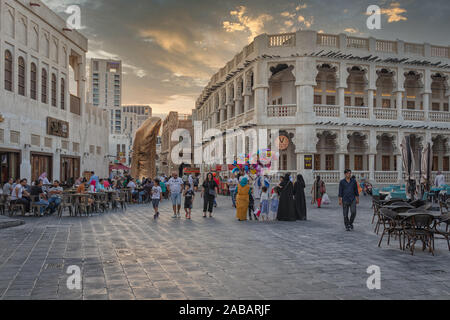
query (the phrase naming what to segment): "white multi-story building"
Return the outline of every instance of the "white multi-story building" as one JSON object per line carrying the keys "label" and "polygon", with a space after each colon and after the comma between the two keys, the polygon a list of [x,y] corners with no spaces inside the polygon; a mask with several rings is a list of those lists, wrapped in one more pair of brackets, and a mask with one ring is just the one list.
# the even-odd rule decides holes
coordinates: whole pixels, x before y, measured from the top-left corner
{"label": "white multi-story building", "polygon": [[368,38],[349,37],[344,34],[335,35],[318,33],[314,31],[299,31],[295,33],[258,36],[213,77],[197,101],[193,121],[203,121],[203,130],[217,128],[223,131],[251,127],[255,129],[279,129],[283,139],[280,144],[279,171],[302,173],[310,183],[315,175],[320,175],[326,182],[335,183],[342,177],[345,168],[352,169],[357,177],[364,175],[377,183],[396,183],[403,180],[403,171],[399,145],[405,135],[410,135],[418,164],[419,148],[429,141],[433,148],[433,171],[443,171],[450,182],[450,114],[449,110],[450,96],[450,47],[424,43],[408,43],[400,40],[390,41]]}
{"label": "white multi-story building", "polygon": [[[122,62],[118,60],[96,59],[91,59],[90,68],[90,82],[89,99],[93,106],[107,110],[109,114],[110,121],[109,132],[109,160],[114,163],[118,163],[129,166],[130,164],[130,158],[134,134],[137,128],[133,129],[133,121],[134,117],[132,114],[126,113],[122,107]],[[132,123],[130,127],[130,118]]]}
{"label": "white multi-story building", "polygon": [[52,11],[40,1],[8,0],[0,0],[0,113],[3,120],[0,124],[0,179],[3,183],[8,177],[35,179],[43,172],[47,172],[49,178],[64,181],[75,179],[87,171],[93,170],[101,176],[107,176],[108,122],[108,114],[100,110],[95,110],[85,103],[85,83],[86,53],[88,49],[87,39],[75,30],[67,29],[65,20]]}
{"label": "white multi-story building", "polygon": [[127,105],[122,108],[123,112],[130,113],[135,113],[137,116],[137,123],[133,124],[138,128],[140,128],[145,121],[149,118],[152,117],[152,109],[150,106],[146,105]]}
{"label": "white multi-story building", "polygon": [[122,96],[122,62],[117,60],[91,59],[90,70],[90,85],[89,98],[91,103],[95,106],[110,109],[121,106]]}

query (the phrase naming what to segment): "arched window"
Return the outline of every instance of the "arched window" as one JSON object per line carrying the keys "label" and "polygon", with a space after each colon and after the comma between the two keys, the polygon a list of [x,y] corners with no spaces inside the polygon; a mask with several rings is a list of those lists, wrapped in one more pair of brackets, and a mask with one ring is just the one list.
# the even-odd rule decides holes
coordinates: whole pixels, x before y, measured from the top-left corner
{"label": "arched window", "polygon": [[56,97],[57,97],[56,92],[57,87],[56,82],[56,76],[53,72],[52,74],[51,79],[51,105],[55,107],[57,106]]}
{"label": "arched window", "polygon": [[42,85],[41,83],[42,89],[42,95],[41,97],[42,103],[48,103],[48,88],[47,84],[48,80],[47,71],[44,69],[42,69],[42,74],[41,79]]}
{"label": "arched window", "polygon": [[37,69],[35,63],[31,63],[30,80],[30,95],[31,99],[37,100]]}
{"label": "arched window", "polygon": [[13,91],[13,86],[12,77],[13,73],[12,68],[13,70],[13,63],[11,51],[7,50],[5,52],[5,81],[5,90],[12,91]]}
{"label": "arched window", "polygon": [[60,101],[61,109],[64,110],[65,110],[65,81],[62,77],[61,79],[61,84]]}
{"label": "arched window", "polygon": [[23,58],[24,57],[19,57],[18,62],[18,94],[24,96],[25,96],[25,62]]}

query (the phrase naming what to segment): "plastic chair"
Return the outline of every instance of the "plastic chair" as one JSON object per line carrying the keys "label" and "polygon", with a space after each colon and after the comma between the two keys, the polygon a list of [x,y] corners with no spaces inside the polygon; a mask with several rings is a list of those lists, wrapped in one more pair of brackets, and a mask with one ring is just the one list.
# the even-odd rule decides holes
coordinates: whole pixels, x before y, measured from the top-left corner
{"label": "plastic chair", "polygon": [[392,188],[390,187],[383,187],[382,190],[384,192],[391,192],[392,190]]}
{"label": "plastic chair", "polygon": [[375,196],[380,196],[380,190],[377,188],[373,188],[372,191],[372,195]]}

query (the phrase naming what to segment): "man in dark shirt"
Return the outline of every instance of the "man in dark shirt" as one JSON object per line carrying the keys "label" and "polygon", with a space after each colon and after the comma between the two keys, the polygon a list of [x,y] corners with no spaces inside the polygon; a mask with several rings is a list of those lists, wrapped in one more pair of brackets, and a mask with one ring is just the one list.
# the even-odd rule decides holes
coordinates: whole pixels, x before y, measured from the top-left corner
{"label": "man in dark shirt", "polygon": [[[48,206],[48,201],[46,200],[46,196],[42,189],[43,183],[43,181],[38,179],[37,181],[36,179],[34,186],[31,187],[31,197],[34,204],[41,204],[43,205]],[[44,212],[44,207],[40,207],[40,215],[42,216]]]}
{"label": "man in dark shirt", "polygon": [[[352,171],[346,168],[345,172],[345,179],[341,180],[339,186],[339,205],[343,207],[344,222],[347,231],[353,230],[353,223],[356,217],[356,205],[359,204],[359,195],[356,180],[351,179]],[[351,216],[349,220],[348,214],[349,208],[351,212]]]}

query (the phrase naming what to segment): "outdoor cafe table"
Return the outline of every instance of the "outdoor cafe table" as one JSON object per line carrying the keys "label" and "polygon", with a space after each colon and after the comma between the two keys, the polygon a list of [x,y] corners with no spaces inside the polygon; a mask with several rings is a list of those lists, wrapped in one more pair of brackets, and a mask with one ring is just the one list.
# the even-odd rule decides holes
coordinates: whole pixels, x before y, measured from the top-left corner
{"label": "outdoor cafe table", "polygon": [[404,218],[419,214],[430,215],[434,217],[434,219],[440,219],[442,216],[441,212],[439,211],[414,209],[413,209],[406,212],[397,213],[399,214],[397,215],[403,218]]}

